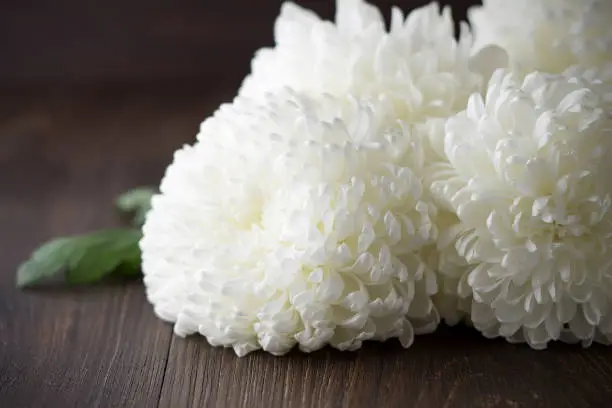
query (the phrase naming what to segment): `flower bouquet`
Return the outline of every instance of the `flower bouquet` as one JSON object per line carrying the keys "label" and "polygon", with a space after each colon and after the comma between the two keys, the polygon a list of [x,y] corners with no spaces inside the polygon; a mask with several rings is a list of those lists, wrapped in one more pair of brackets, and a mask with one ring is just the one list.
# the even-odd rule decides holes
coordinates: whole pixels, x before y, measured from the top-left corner
{"label": "flower bouquet", "polygon": [[[202,334],[212,346],[232,347],[240,357],[259,348],[279,356],[296,347],[308,353],[328,345],[341,350],[357,350],[364,341],[396,338],[408,348],[418,334],[434,332],[441,322],[470,324],[487,337],[500,337],[541,349],[555,339],[589,346],[594,341],[608,344],[612,339],[612,35],[612,2],[604,0],[489,0],[469,11],[470,26],[462,22],[457,39],[450,10],[433,3],[405,15],[394,7],[388,28],[379,9],[361,0],[338,0],[334,23],[292,3],[284,3],[274,28],[276,46],[259,50],[236,98],[202,123],[195,143],[177,150],[156,194],[139,190],[121,200],[124,209],[137,210],[143,233],[81,237],[43,246],[18,272],[23,285],[64,267],[78,279],[82,259],[97,253],[106,264],[96,276],[126,264],[142,268],[148,298],[160,318],[174,324],[176,335]],[[44,257],[62,250],[68,255],[51,265]]]}

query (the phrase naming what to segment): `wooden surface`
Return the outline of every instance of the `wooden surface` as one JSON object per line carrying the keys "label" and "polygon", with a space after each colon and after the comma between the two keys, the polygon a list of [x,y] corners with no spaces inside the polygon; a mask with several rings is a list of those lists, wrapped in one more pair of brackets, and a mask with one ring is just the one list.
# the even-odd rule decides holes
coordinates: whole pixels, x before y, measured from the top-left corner
{"label": "wooden surface", "polygon": [[[0,78],[23,82],[48,80],[79,82],[101,79],[119,81],[129,81],[142,79],[177,78],[191,81],[204,79],[210,83],[237,83],[249,71],[249,62],[256,48],[273,43],[273,23],[282,2],[277,0],[1,0],[0,5]],[[396,4],[406,10],[427,4],[430,0],[374,0],[386,17],[390,16],[391,7]],[[293,0],[298,4],[316,10],[324,19],[333,17],[334,9],[332,0]],[[464,19],[467,7],[478,0],[443,0],[440,4],[452,4],[456,19]]]}
{"label": "wooden surface", "polygon": [[17,89],[0,91],[0,248],[0,407],[254,407],[604,407],[612,398],[612,349],[559,346],[540,352],[498,341],[487,341],[467,329],[446,330],[431,336],[418,337],[412,349],[404,350],[395,342],[371,344],[355,354],[324,350],[307,356],[296,352],[281,359],[257,352],[239,360],[228,350],[210,348],[202,338],[179,339],[171,334],[171,327],[156,319],[139,282],[78,289],[50,288],[20,292],[14,288],[14,270],[35,246],[49,237],[115,225],[117,221],[110,202],[117,194],[130,187],[157,182],[174,149],[194,137],[199,121],[221,101],[231,97],[231,92],[158,86],[154,92],[142,87],[131,89],[37,90]]}
{"label": "wooden surface", "polygon": [[[202,338],[174,338],[171,327],[158,320],[145,300],[141,282],[74,289],[55,287],[23,292],[14,289],[15,268],[38,244],[51,237],[118,225],[111,203],[116,195],[134,186],[157,184],[175,149],[191,141],[201,120],[223,100],[230,100],[256,46],[271,42],[271,25],[279,3],[275,1],[143,0],[5,0],[0,5],[0,408],[141,407],[264,407],[605,407],[612,399],[612,349],[595,346],[589,350],[557,345],[544,352],[484,339],[468,329],[443,330],[432,336],[419,337],[412,349],[402,350],[396,342],[368,345],[355,354],[326,350],[307,355],[293,353],[280,359],[259,352],[240,359],[227,350],[210,348]],[[330,16],[332,7],[329,1],[299,1]],[[395,2],[407,9],[426,1],[377,1],[386,12]],[[462,16],[469,1],[454,1],[457,16]]]}

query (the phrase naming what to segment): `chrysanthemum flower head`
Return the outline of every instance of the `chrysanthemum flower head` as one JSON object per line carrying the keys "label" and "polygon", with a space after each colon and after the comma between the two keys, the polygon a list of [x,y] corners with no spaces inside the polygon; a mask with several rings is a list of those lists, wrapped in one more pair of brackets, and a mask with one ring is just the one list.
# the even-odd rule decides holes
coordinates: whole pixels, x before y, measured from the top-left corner
{"label": "chrysanthemum flower head", "polygon": [[349,93],[369,98],[382,98],[390,100],[396,109],[396,115],[409,123],[419,123],[430,117],[445,117],[464,109],[469,94],[479,91],[488,78],[483,79],[483,72],[490,73],[486,64],[506,64],[502,57],[476,59],[484,65],[472,64],[470,58],[472,39],[466,24],[462,24],[459,42],[454,38],[454,25],[449,7],[442,9],[435,3],[416,9],[405,18],[399,8],[393,8],[390,28],[387,32],[383,17],[377,8],[361,0],[338,0],[335,23],[322,20],[312,12],[291,3],[284,3],[275,26],[276,47],[259,50],[252,64],[252,74],[244,81],[240,94],[258,98],[267,91],[286,86],[313,95],[326,93],[341,97]]}
{"label": "chrysanthemum flower head", "polygon": [[[438,232],[438,238],[435,243],[424,248],[421,252],[421,256],[429,268],[437,272],[437,285],[438,291],[432,296],[432,300],[442,320],[448,325],[452,326],[465,321],[470,311],[470,299],[459,295],[458,289],[461,279],[471,267],[465,258],[459,254],[455,246],[455,234],[464,228],[454,211],[446,209],[444,204],[440,204],[435,219]],[[425,180],[426,186],[429,180]]]}
{"label": "chrysanthemum flower head", "polygon": [[508,52],[511,64],[519,73],[526,74],[535,70],[559,74],[571,66],[580,65],[584,68],[612,69],[612,31],[609,26],[612,19],[612,1],[605,0],[484,0],[484,6],[474,6],[469,13],[470,20],[475,37],[475,50],[491,44],[502,46]]}
{"label": "chrysanthemum flower head", "polygon": [[423,263],[418,250],[434,242],[438,234],[433,219],[436,212],[417,175],[424,163],[420,146],[415,143],[409,127],[395,120],[388,102],[326,96],[313,98],[288,90],[279,90],[258,101],[239,97],[202,124],[197,144],[179,149],[162,182],[160,195],[154,197],[141,244],[147,294],[159,316],[175,323],[175,332],[182,335],[200,332],[213,345],[232,347],[239,356],[260,348],[277,355],[286,353],[295,345],[308,352],[329,344],[340,349],[357,349],[364,340],[398,337],[405,346],[411,345],[414,333],[434,330],[439,320],[429,296],[437,290],[435,276]]}
{"label": "chrysanthemum flower head", "polygon": [[612,341],[612,177],[612,128],[611,113],[612,91],[590,74],[573,69],[558,75],[532,73],[522,80],[512,73],[497,72],[491,79],[486,98],[476,94],[470,99],[467,110],[450,119],[445,129],[444,152],[447,160],[431,166],[432,189],[440,200],[455,211],[461,223],[446,239],[453,238],[456,251],[470,264],[458,287],[458,294],[474,297],[470,315],[474,325],[488,336],[502,336],[513,341],[526,340],[533,348],[542,348],[551,340],[559,339],[589,343],[594,340]]}

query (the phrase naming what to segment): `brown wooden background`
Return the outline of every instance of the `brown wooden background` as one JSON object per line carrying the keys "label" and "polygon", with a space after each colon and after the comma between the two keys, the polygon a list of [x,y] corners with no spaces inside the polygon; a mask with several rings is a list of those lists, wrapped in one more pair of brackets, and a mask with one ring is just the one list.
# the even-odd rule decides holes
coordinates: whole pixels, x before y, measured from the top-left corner
{"label": "brown wooden background", "polygon": [[[0,48],[2,55],[0,62],[0,79],[15,81],[51,81],[55,82],[112,81],[175,80],[234,86],[248,72],[250,57],[259,46],[272,44],[273,23],[282,2],[272,0],[3,0],[0,3]],[[333,0],[299,0],[298,4],[311,8],[326,18],[333,17]],[[424,0],[374,0],[387,17],[393,4],[399,5],[405,10],[428,3]],[[440,2],[452,5],[458,19],[464,19],[466,8],[477,1],[460,0]]]}
{"label": "brown wooden background", "polygon": [[[222,101],[230,99],[249,68],[249,60],[257,47],[272,43],[272,23],[281,3],[275,1],[147,0],[0,0],[0,408],[44,407],[361,407],[605,407],[612,398],[612,352],[601,346],[586,350],[556,344],[544,353],[498,341],[487,341],[468,329],[442,330],[435,335],[420,337],[410,350],[402,350],[395,342],[368,345],[356,354],[325,350],[309,355],[295,353],[280,359],[259,352],[239,360],[229,351],[210,348],[201,338],[181,339],[172,336],[171,328],[154,317],[139,282],[82,288],[51,287],[22,293],[14,288],[14,269],[40,242],[57,235],[71,234],[119,224],[110,203],[117,194],[136,185],[157,183],[175,148],[193,139],[200,121]],[[331,1],[299,1],[330,17],[332,11]],[[463,16],[469,1],[454,1],[455,15]],[[396,0],[405,10],[425,2]],[[387,16],[392,1],[377,1]]]}

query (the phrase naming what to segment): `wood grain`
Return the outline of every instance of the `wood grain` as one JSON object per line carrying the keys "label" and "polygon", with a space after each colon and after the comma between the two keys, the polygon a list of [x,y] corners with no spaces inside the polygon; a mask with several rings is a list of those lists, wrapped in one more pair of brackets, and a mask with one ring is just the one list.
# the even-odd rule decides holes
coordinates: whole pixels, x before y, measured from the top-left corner
{"label": "wood grain", "polygon": [[414,346],[406,351],[397,343],[369,344],[356,353],[344,353],[328,349],[308,355],[295,352],[280,359],[260,352],[239,359],[229,350],[210,349],[204,340],[197,338],[183,339],[173,338],[160,400],[160,407],[443,407],[447,408],[480,407],[605,407],[612,396],[612,381],[611,351],[600,346],[587,350],[557,344],[544,353],[520,346],[513,346],[502,341],[489,341],[468,329],[442,329],[434,335],[418,337]]}
{"label": "wood grain", "polygon": [[[193,140],[199,122],[221,102],[229,100],[248,68],[248,61],[255,49],[272,41],[272,22],[280,4],[275,1],[140,0],[8,0],[0,3],[0,262],[0,408],[125,407],[240,407],[259,408],[288,407],[604,407],[612,400],[612,349],[596,346],[588,350],[558,344],[542,352],[485,339],[468,329],[444,329],[431,336],[419,337],[412,349],[404,350],[395,342],[368,345],[354,354],[325,349],[309,355],[294,352],[280,359],[260,352],[238,359],[231,351],[211,348],[202,338],[174,338],[170,326],[159,321],[146,301],[141,283],[112,283],[80,289],[55,287],[23,292],[14,289],[14,270],[33,248],[50,237],[117,225],[111,202],[116,195],[132,186],[157,184],[175,149]],[[328,17],[332,14],[331,1],[299,1]],[[408,9],[427,1],[378,1],[386,14],[394,2]],[[470,1],[454,1],[455,14],[462,18]]]}
{"label": "wood grain", "polygon": [[61,92],[42,90],[32,92],[25,89],[0,93],[0,225],[0,407],[154,407],[158,401],[172,330],[156,318],[146,301],[141,283],[103,285],[77,289],[50,287],[22,292],[14,288],[14,274],[17,266],[36,245],[53,236],[77,233],[117,224],[111,200],[119,193],[136,185],[157,183],[175,147],[192,139],[200,119],[210,113],[211,107],[182,94],[178,99],[174,91],[151,93],[96,90]]}
{"label": "wood grain", "polygon": [[[0,4],[0,79],[25,82],[38,81],[59,81],[84,82],[93,80],[128,81],[144,79],[177,78],[186,81],[199,81],[237,83],[247,74],[251,57],[259,47],[273,44],[273,22],[280,9],[281,0],[237,0],[229,1],[195,0],[4,0]],[[397,5],[406,10],[426,4],[430,0],[373,0],[388,18],[392,6]],[[334,9],[332,0],[294,0],[298,4],[316,10],[323,18],[333,18]],[[445,0],[441,4],[452,4],[456,19],[464,19],[467,6],[478,2],[474,0]]]}
{"label": "wood grain", "polygon": [[0,93],[0,226],[0,403],[1,407],[269,407],[602,407],[612,399],[612,349],[597,346],[590,349],[557,345],[544,352],[484,339],[468,329],[444,330],[432,336],[419,337],[412,349],[402,350],[397,343],[369,344],[356,354],[325,350],[307,356],[296,352],[282,359],[258,352],[241,359],[228,350],[210,348],[202,338],[181,339],[171,336],[171,327],[156,319],[144,296],[142,285],[137,282],[125,286],[112,284],[80,289],[60,288],[21,292],[14,289],[14,269],[33,247],[51,236],[81,232],[118,223],[109,203],[119,192],[136,185],[156,183],[175,148],[194,139],[198,124],[220,101],[229,99],[234,89],[216,92],[191,87],[183,88],[155,83],[155,87],[64,89],[6,89]]}

